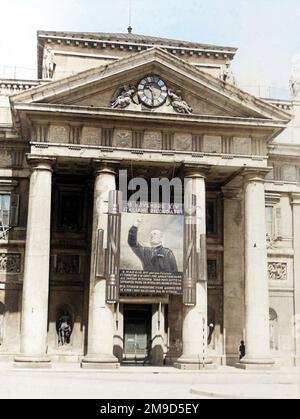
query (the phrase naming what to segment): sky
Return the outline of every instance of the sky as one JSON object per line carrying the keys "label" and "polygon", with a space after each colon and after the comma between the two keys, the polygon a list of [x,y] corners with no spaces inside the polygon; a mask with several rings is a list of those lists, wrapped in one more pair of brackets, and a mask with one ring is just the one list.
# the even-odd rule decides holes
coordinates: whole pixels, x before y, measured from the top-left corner
{"label": "sky", "polygon": [[256,94],[281,98],[289,98],[289,85],[292,57],[300,53],[300,0],[47,0],[0,0],[0,77],[9,77],[16,66],[16,76],[30,78],[36,76],[36,30],[78,31],[87,32],[126,32],[129,24],[129,4],[132,3],[131,23],[134,33],[212,44],[237,47],[239,50],[232,66],[239,86]]}

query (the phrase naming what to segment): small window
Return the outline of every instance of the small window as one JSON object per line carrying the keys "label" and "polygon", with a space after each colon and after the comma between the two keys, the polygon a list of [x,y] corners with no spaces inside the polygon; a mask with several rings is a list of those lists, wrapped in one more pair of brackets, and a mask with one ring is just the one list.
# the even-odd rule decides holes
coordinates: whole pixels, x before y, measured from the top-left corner
{"label": "small window", "polygon": [[18,225],[19,211],[19,195],[11,194],[0,194],[0,227],[13,227]]}

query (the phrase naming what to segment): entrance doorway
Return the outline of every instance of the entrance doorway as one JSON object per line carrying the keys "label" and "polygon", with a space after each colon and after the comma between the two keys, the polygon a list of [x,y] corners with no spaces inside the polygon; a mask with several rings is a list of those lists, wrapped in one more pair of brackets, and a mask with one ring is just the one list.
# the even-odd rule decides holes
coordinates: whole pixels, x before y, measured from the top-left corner
{"label": "entrance doorway", "polygon": [[149,358],[151,347],[151,333],[152,311],[152,305],[124,305],[124,354],[123,361],[127,362],[140,363],[144,364],[149,362]]}

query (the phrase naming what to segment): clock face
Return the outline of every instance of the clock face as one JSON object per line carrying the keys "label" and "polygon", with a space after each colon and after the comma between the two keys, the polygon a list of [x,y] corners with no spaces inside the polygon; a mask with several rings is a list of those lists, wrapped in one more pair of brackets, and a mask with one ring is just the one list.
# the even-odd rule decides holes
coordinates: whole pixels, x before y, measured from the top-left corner
{"label": "clock face", "polygon": [[167,86],[163,80],[161,80],[159,76],[153,75],[145,78],[139,83],[138,90],[138,95],[142,103],[149,107],[157,107],[162,105],[166,101],[168,94]]}

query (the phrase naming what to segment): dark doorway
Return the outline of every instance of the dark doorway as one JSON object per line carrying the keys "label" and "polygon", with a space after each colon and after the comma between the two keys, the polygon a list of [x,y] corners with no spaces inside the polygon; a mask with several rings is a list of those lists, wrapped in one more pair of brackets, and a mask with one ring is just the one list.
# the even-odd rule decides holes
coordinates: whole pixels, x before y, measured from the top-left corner
{"label": "dark doorway", "polygon": [[151,347],[151,333],[152,311],[152,305],[124,305],[124,354],[123,361],[126,363],[139,363],[144,364],[149,362],[149,355]]}

